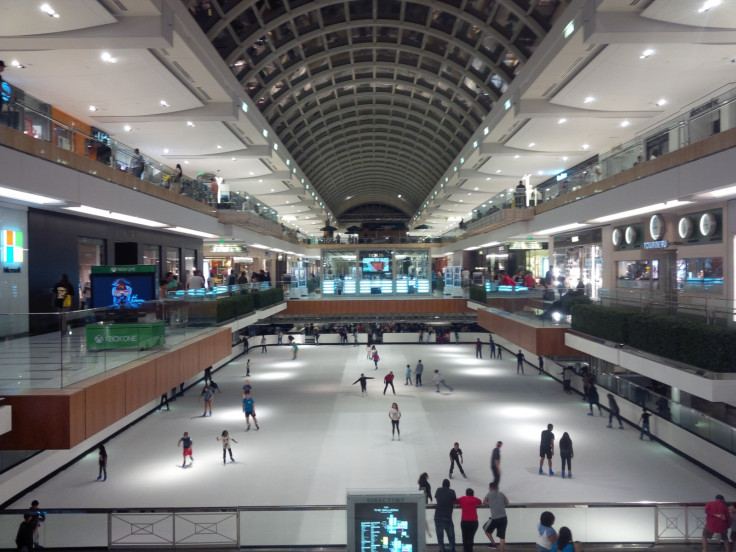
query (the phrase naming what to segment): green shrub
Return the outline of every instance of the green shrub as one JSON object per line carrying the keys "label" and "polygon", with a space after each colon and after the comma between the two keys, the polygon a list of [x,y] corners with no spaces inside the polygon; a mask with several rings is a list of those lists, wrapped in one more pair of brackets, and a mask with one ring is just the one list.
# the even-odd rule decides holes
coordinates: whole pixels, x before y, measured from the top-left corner
{"label": "green shrub", "polygon": [[219,298],[216,303],[217,309],[217,321],[218,323],[233,319],[253,311],[254,307],[253,295],[245,294],[236,294],[231,296]]}
{"label": "green shrub", "polygon": [[592,304],[575,304],[572,310],[572,329],[584,333],[603,339],[619,343],[628,343],[628,327],[627,316],[632,313],[631,309],[626,309],[610,307],[603,307]]}
{"label": "green shrub", "polygon": [[254,305],[256,309],[261,309],[283,301],[283,289],[280,287],[256,292],[257,293],[252,294]]}

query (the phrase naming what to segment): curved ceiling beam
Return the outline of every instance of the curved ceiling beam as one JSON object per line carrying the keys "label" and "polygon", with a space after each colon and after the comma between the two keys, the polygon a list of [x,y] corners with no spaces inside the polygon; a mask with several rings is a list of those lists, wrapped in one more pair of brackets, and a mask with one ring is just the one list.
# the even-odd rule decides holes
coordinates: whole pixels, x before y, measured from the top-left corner
{"label": "curved ceiling beam", "polygon": [[[473,96],[466,89],[439,76],[433,75],[430,71],[414,69],[413,72],[420,73],[427,79],[443,82],[452,93],[450,98],[435,88],[430,88],[420,83],[386,78],[354,78],[349,83],[341,82],[318,88],[312,87],[311,91],[305,96],[296,99],[301,90],[292,89],[285,95],[275,96],[271,104],[261,112],[270,121],[280,117],[287,117],[302,103],[308,99],[312,99],[319,94],[325,94],[342,91],[346,88],[351,87],[356,89],[367,85],[396,87],[401,86],[426,94],[433,98],[442,98],[446,101],[452,103],[455,96],[462,96],[471,106],[476,107],[477,95]],[[280,110],[280,104],[287,100],[294,103],[285,110]],[[365,64],[355,64],[376,67],[383,64]],[[491,96],[493,103],[499,98],[495,94]],[[338,70],[331,70],[332,74],[337,74]],[[280,115],[273,113],[279,109]],[[387,63],[384,68],[389,69]],[[324,77],[324,72],[319,75]],[[394,71],[397,66],[393,66]]]}

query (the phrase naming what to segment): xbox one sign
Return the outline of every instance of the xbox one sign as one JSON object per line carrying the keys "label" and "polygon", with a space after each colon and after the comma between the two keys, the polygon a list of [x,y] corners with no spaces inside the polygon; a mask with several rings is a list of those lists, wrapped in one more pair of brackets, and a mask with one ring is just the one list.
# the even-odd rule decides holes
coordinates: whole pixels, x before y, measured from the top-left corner
{"label": "xbox one sign", "polygon": [[91,324],[86,326],[86,342],[88,350],[104,350],[124,348],[148,349],[164,345],[165,341],[165,326],[163,322],[128,324]]}

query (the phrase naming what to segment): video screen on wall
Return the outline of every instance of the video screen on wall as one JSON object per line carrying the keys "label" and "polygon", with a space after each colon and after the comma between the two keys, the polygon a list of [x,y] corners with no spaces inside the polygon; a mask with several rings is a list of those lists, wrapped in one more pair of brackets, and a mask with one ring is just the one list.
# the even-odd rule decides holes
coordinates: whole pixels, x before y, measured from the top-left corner
{"label": "video screen on wall", "polygon": [[348,552],[373,552],[377,551],[394,552],[421,552],[424,548],[424,505],[419,503],[424,497],[417,498],[414,494],[374,495],[354,495],[349,492],[347,508],[348,532]]}
{"label": "video screen on wall", "polygon": [[362,269],[364,273],[385,273],[391,271],[391,266],[390,259],[386,257],[368,257],[362,259]]}
{"label": "video screen on wall", "polygon": [[158,299],[157,286],[155,278],[155,265],[145,265],[137,266],[127,265],[125,266],[102,266],[92,267],[91,276],[92,308],[128,309],[139,308],[144,302]]}

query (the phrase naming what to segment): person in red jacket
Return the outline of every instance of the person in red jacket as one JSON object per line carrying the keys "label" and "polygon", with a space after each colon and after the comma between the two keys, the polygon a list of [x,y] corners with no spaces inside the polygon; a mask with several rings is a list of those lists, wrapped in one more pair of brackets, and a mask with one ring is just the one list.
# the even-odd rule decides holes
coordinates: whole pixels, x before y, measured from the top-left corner
{"label": "person in red jacket", "polygon": [[385,376],[384,381],[385,385],[383,393],[385,396],[388,386],[390,385],[394,394],[396,394],[393,382],[394,378],[394,375],[392,371],[391,371]]}
{"label": "person in red jacket", "polygon": [[455,500],[461,507],[461,528],[464,552],[473,552],[474,537],[479,526],[477,508],[482,505],[482,501],[478,498],[474,496],[474,492],[472,488],[468,488],[465,495]]}
{"label": "person in red jacket", "polygon": [[501,271],[500,273],[501,285],[513,286],[511,288],[515,288],[516,284],[514,280],[508,276],[508,275],[505,271]]}
{"label": "person in red jacket", "polygon": [[723,495],[717,494],[714,501],[706,503],[705,508],[706,520],[702,535],[702,548],[703,552],[707,552],[707,541],[715,535],[719,534],[725,547],[725,551],[729,552],[729,541],[727,537],[727,532],[731,522],[730,514]]}

